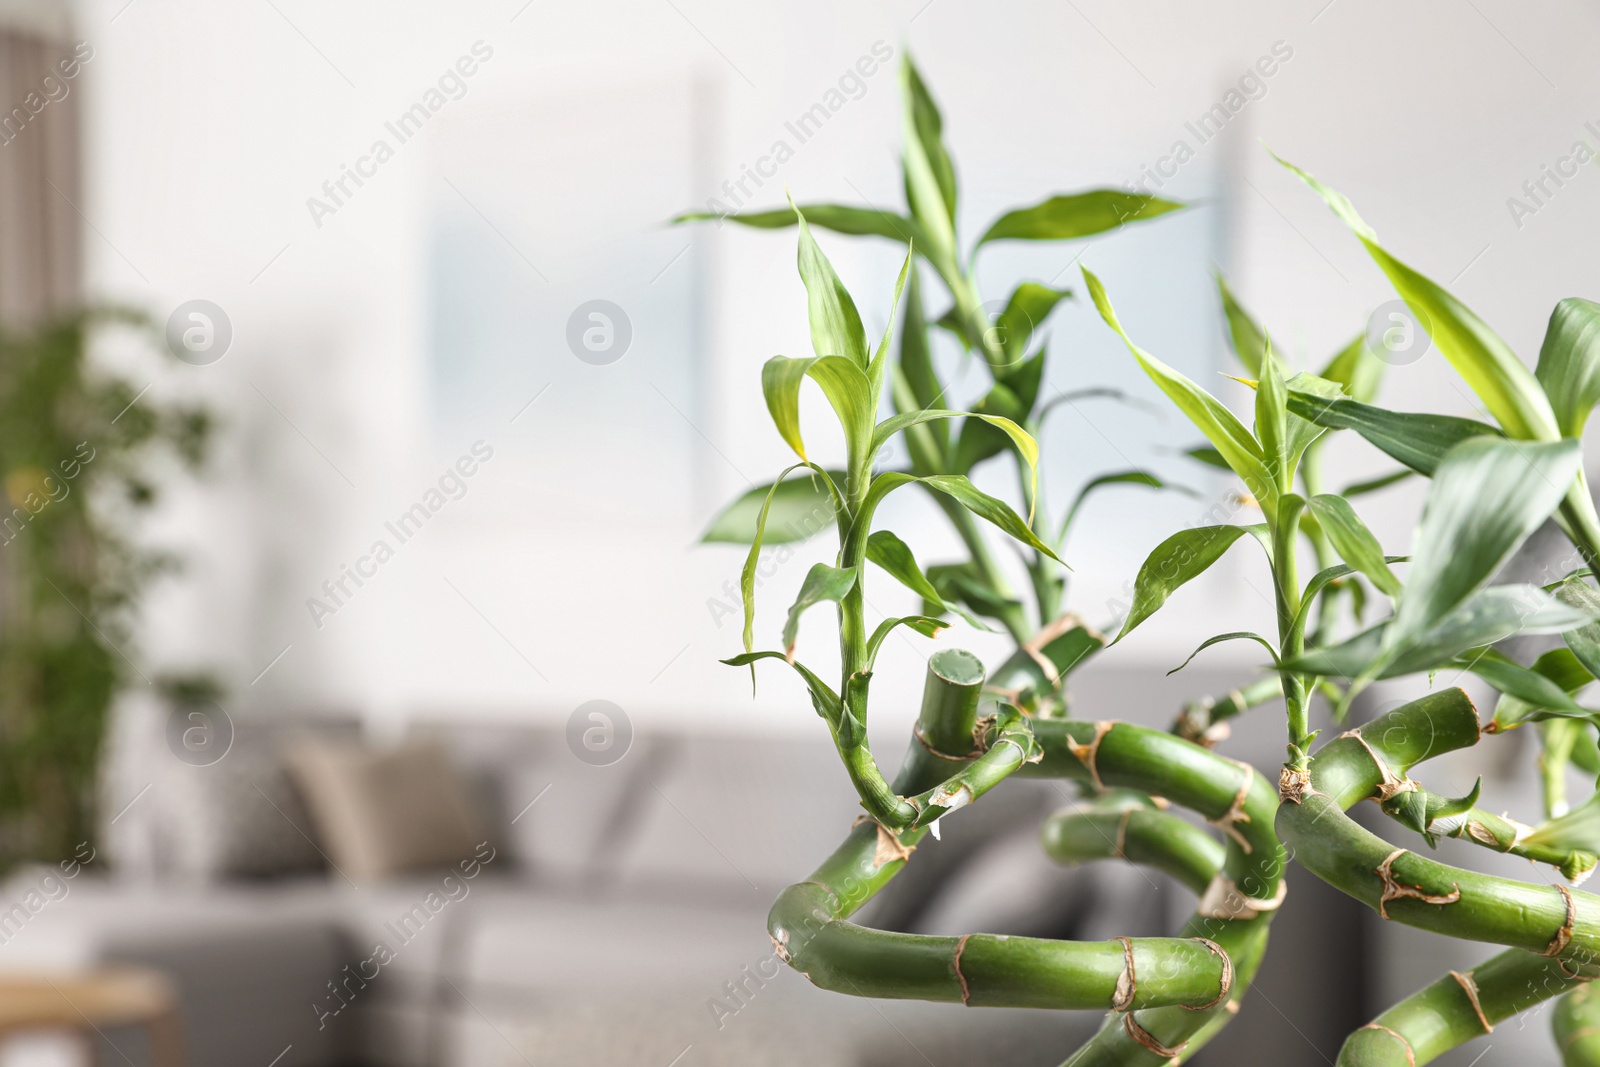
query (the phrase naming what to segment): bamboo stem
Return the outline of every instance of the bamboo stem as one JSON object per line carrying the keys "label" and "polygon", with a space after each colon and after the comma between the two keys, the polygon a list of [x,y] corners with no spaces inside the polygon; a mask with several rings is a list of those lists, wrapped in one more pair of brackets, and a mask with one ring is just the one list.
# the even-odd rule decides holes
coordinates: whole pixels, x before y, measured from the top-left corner
{"label": "bamboo stem", "polygon": [[[1589,992],[1585,984],[1596,976],[1592,969],[1579,974],[1567,969],[1562,961],[1513,948],[1464,973],[1451,972],[1380,1014],[1373,1022],[1355,1032],[1344,1042],[1336,1067],[1416,1067],[1490,1031],[1497,1024],[1555,996],[1565,994],[1562,1003]],[[1558,1006],[1555,1026],[1558,1041],[1563,1040],[1561,1012]],[[1590,1064],[1595,1061],[1568,1059],[1568,1063]]]}
{"label": "bamboo stem", "polygon": [[1114,859],[1155,867],[1196,893],[1203,894],[1221,869],[1226,854],[1223,845],[1200,828],[1174,815],[1158,809],[1148,796],[1133,790],[1118,790],[1050,816],[1041,832],[1043,849],[1053,859],[1068,866],[1093,860]]}
{"label": "bamboo stem", "polygon": [[1281,805],[1276,828],[1300,864],[1336,888],[1377,910],[1382,917],[1453,937],[1519,948],[1564,960],[1592,960],[1600,950],[1600,898],[1561,887],[1534,885],[1455,868],[1394,847],[1345,816],[1344,810],[1368,796],[1376,796],[1380,783],[1402,776],[1410,766],[1440,753],[1474,745],[1480,733],[1475,710],[1463,691],[1451,688],[1407,704],[1324,746],[1311,763],[1311,789]]}
{"label": "bamboo stem", "polygon": [[1600,1001],[1591,985],[1583,985],[1564,994],[1557,1003],[1552,1018],[1553,1034],[1563,1059],[1564,1067],[1597,1067],[1600,1063]]}

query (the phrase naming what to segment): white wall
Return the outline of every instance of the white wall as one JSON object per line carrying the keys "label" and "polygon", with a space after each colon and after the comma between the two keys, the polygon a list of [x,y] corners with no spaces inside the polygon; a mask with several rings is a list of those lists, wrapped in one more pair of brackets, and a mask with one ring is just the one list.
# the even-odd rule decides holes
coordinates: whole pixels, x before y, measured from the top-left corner
{"label": "white wall", "polygon": [[[943,105],[964,192],[962,233],[974,237],[998,209],[1055,191],[1132,181],[1276,41],[1293,51],[1265,88],[1168,190],[1204,196],[1235,286],[1299,359],[1320,364],[1389,292],[1352,237],[1253,142],[1256,136],[1350,195],[1393,250],[1460,293],[1530,361],[1556,298],[1595,294],[1597,180],[1588,167],[1535,216],[1514,226],[1505,200],[1582,135],[1598,76],[1588,58],[1598,16],[1577,2],[1543,5],[1537,20],[1510,3],[1139,2],[750,5],[694,0],[591,4],[251,3],[85,0],[77,32],[97,50],[82,79],[88,102],[87,252],[92,293],[166,311],[200,295],[229,311],[236,341],[220,364],[165,372],[159,389],[205,395],[229,422],[213,479],[177,504],[159,534],[191,552],[191,575],[154,598],[141,645],[154,662],[222,668],[246,702],[353,703],[387,723],[420,706],[564,716],[583,699],[612,698],[640,719],[680,718],[776,729],[815,729],[791,680],[770,672],[753,706],[745,676],[714,663],[737,649],[737,623],[716,627],[705,603],[739,567],[735,550],[687,548],[716,501],[786,462],[760,401],[757,368],[768,355],[808,349],[790,236],[653,228],[676,207],[678,172],[639,151],[626,187],[571,187],[550,203],[496,201],[496,229],[555,286],[581,269],[587,219],[598,239],[636,241],[640,260],[665,265],[681,239],[692,250],[675,266],[709,285],[701,388],[674,393],[696,425],[660,409],[664,447],[694,450],[702,477],[689,514],[594,522],[550,512],[537,463],[486,465],[470,490],[319,630],[304,604],[469,443],[435,438],[426,391],[428,212],[455,157],[449,138],[502,110],[590,106],[596,152],[629,159],[619,88],[700,86],[702,106],[684,136],[710,136],[702,196],[767,151],[774,137],[877,41],[912,48]],[[897,203],[895,79],[885,70],[794,157],[760,196]],[[1098,669],[1166,668],[1211,631],[1270,626],[1261,567],[1241,557],[1183,597]],[[1074,556],[1081,609],[1099,618],[1144,551],[1197,509],[1128,494],[1106,498]],[[469,89],[319,229],[305,201],[477,40],[494,48]],[[1162,355],[1197,372],[1218,360],[1216,317],[1170,297],[1110,247],[1091,251],[1135,336],[1173,338]],[[1076,380],[1136,382],[1113,337],[1069,305],[1057,336]],[[554,391],[511,430],[502,425],[543,359],[574,389],[584,388],[553,320],[487,427],[534,448]],[[840,239],[826,244],[872,324],[882,325],[894,250]],[[1386,398],[1398,406],[1467,413],[1472,406],[1434,356],[1391,374]],[[1149,418],[1100,407],[1100,424],[1062,428],[1066,438],[1149,452]],[[1003,296],[1013,268],[1057,275],[1082,249],[1061,246],[994,260],[990,295]],[[1391,544],[1405,542],[1416,496],[1408,487],[1373,502],[1375,527]],[[592,478],[596,512],[627,515],[628,474]],[[884,693],[910,693],[920,667],[906,648],[884,666]],[[804,566],[781,572],[760,623],[769,638]],[[928,545],[945,536],[910,503],[897,514]],[[606,368],[613,387],[650,377],[643,359]],[[1219,199],[1214,178],[1231,160],[1248,182]],[[579,165],[532,145],[527,165],[555,171]],[[1345,462],[1351,476],[1385,466],[1357,447]],[[1206,283],[1198,262],[1170,281],[1193,292]],[[821,613],[802,631],[816,640],[828,630]]]}

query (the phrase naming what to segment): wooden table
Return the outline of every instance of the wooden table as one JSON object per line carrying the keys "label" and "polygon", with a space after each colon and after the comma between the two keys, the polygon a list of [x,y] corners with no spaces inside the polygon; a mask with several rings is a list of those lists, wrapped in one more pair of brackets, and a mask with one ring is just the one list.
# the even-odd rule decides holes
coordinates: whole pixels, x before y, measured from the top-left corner
{"label": "wooden table", "polygon": [[184,1061],[183,1036],[177,996],[170,982],[157,972],[132,968],[110,968],[96,971],[46,975],[0,974],[0,1042],[16,1034],[63,1030],[78,1036],[92,1057],[93,1039],[108,1027],[142,1026],[149,1036],[152,1067],[182,1067]]}

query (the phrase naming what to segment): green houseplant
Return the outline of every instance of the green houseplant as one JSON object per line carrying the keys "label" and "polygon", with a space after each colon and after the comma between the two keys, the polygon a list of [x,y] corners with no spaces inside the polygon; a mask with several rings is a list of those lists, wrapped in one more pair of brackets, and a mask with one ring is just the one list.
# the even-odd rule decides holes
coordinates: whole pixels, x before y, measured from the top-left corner
{"label": "green houseplant", "polygon": [[[1231,337],[1255,397],[1250,423],[1131,339],[1099,278],[1082,272],[1091,301],[1145,372],[1209,443],[1194,455],[1231,472],[1242,484],[1240,520],[1184,530],[1161,542],[1140,569],[1118,642],[1237,543],[1255,544],[1271,573],[1275,602],[1268,634],[1238,629],[1204,641],[1252,640],[1266,649],[1265,673],[1222,702],[1196,701],[1169,733],[1069,715],[1063,681],[1106,640],[1061,610],[1061,539],[1037,533],[1037,387],[1019,380],[1033,314],[990,330],[953,247],[955,182],[932,103],[910,63],[905,64],[908,215],[816,205],[743,218],[754,226],[796,226],[815,357],[769,360],[762,381],[773,423],[800,461],[719,518],[710,537],[750,544],[742,579],[745,649],[730,665],[782,660],[797,672],[832,737],[866,813],[831,857],[777,898],[768,926],[780,956],[822,988],[859,996],[1111,1011],[1103,1028],[1066,1061],[1072,1065],[1182,1063],[1231,1018],[1265,951],[1288,857],[1389,920],[1505,949],[1468,973],[1450,973],[1349,1036],[1340,1065],[1422,1064],[1535,1004],[1560,996],[1554,1024],[1567,1064],[1600,1064],[1600,1012],[1585,984],[1600,974],[1600,899],[1568,886],[1527,884],[1447,866],[1369,832],[1344,813],[1364,798],[1428,846],[1444,835],[1546,864],[1575,885],[1595,867],[1600,850],[1600,798],[1567,803],[1566,766],[1600,775],[1592,712],[1575,697],[1600,671],[1600,594],[1591,583],[1600,530],[1582,472],[1579,437],[1600,392],[1600,305],[1573,299],[1558,304],[1534,373],[1462,302],[1387,252],[1345,199],[1298,171],[1349,225],[1498,424],[1376,407],[1377,363],[1358,341],[1317,374],[1290,372],[1261,326],[1221,287]],[[1042,831],[1045,851],[1066,864],[1114,858],[1153,866],[1195,890],[1200,904],[1179,936],[1081,943],[981,934],[939,937],[873,931],[847,920],[910,861],[922,836],[1014,775],[1073,779],[1086,802],[1051,818]],[[932,654],[909,753],[892,783],[877,768],[866,734],[874,666],[888,635],[902,625],[928,638],[949,627],[948,615],[998,621],[1018,647],[994,672],[956,648]],[[1410,776],[1426,760],[1524,726],[1539,731],[1548,818],[1536,828],[1482,809],[1479,786],[1458,799],[1437,794]],[[840,546],[833,562],[814,565],[786,617],[780,650],[754,650],[754,569],[768,529],[782,516],[821,506],[831,518]],[[811,225],[906,240],[907,254],[893,293],[910,292],[897,354],[889,331],[872,346],[853,302],[811,233]],[[995,387],[971,412],[946,409],[927,354],[914,264],[922,255],[953,297],[943,323],[991,368]],[[907,542],[873,524],[883,498],[910,484],[934,493],[972,553],[967,563],[924,572]],[[1276,783],[1210,749],[1220,724],[1279,694],[1286,708],[1286,759]],[[1431,479],[1410,554],[1387,555],[1351,501],[1411,473]],[[1320,692],[1339,723],[1360,691],[1377,679],[1445,673],[1427,694],[1316,747],[1311,702]],[[1327,434],[1351,430],[1403,466],[1394,476],[1328,493],[1318,455]],[[1573,565],[1539,584],[1492,584],[1505,561],[1551,516],[1574,544]],[[797,398],[807,378],[828,398],[846,442],[846,468],[829,472],[807,457]],[[799,626],[808,608],[835,604],[842,670],[825,680],[797,657]],[[1004,217],[989,234],[1081,236],[1087,215],[1056,199]],[[869,561],[921,595],[925,613],[869,622],[864,605]],[[987,526],[1026,550],[1033,612],[1009,595],[980,531]],[[1017,461],[1019,507],[974,488],[966,461],[988,449]],[[1523,634],[1560,635],[1560,646],[1523,665],[1494,646]],[[1501,694],[1487,724],[1450,677],[1477,674]],[[911,470],[876,470],[874,458],[897,433],[908,436]],[[1122,201],[1120,221],[1171,209]],[[1364,625],[1366,603],[1381,598],[1393,606],[1378,623]],[[1203,816],[1220,838],[1173,814],[1169,802]],[[1033,299],[1019,286],[1006,311]],[[1078,206],[1126,195],[1100,192]]]}
{"label": "green houseplant", "polygon": [[131,613],[147,583],[176,564],[173,556],[139,545],[130,532],[135,517],[158,499],[160,477],[154,461],[164,449],[190,468],[202,462],[212,423],[204,409],[153,401],[135,381],[93,366],[88,349],[96,330],[115,326],[153,333],[141,315],[103,309],[66,315],[25,330],[0,330],[0,464],[6,500],[0,519],[0,586],[4,592],[0,628],[0,869],[27,861],[55,862],[91,836],[95,777],[106,717],[116,690],[138,670],[132,663]]}

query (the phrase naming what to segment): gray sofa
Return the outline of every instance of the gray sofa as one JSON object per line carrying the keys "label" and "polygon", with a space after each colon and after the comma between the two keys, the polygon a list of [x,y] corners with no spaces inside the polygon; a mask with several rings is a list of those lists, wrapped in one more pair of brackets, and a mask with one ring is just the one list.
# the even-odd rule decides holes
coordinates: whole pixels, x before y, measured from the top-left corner
{"label": "gray sofa", "polygon": [[[640,733],[627,757],[608,768],[585,765],[569,753],[562,730],[445,719],[414,721],[412,733],[445,739],[475,794],[494,856],[474,879],[424,874],[360,886],[322,866],[275,877],[218,875],[196,857],[221,847],[246,867],[274,849],[282,863],[315,833],[285,787],[272,753],[298,731],[359,733],[351,716],[236,717],[227,754],[202,767],[174,756],[166,704],[136,693],[116,708],[104,775],[104,828],[82,873],[0,943],[0,968],[30,970],[122,961],[160,967],[177,981],[195,1067],[472,1064],[720,1063],[859,1067],[961,1062],[1055,1065],[1099,1020],[1049,1012],[968,1011],[947,1005],[861,1002],[817,991],[774,959],[764,917],[779,888],[804,876],[836,844],[859,811],[826,737],[762,738]],[[999,792],[957,820],[862,918],[901,929],[1107,936],[1125,927],[1159,928],[1167,902],[1154,881],[1129,870],[1098,872],[1093,879],[1051,867],[1034,842],[1039,817],[1071,796],[1053,783],[1027,783]],[[111,1033],[102,1063],[144,1062],[137,1035]],[[5,890],[19,896],[40,872],[20,872]],[[231,824],[218,811],[255,804]],[[266,842],[272,819],[293,831]]]}

